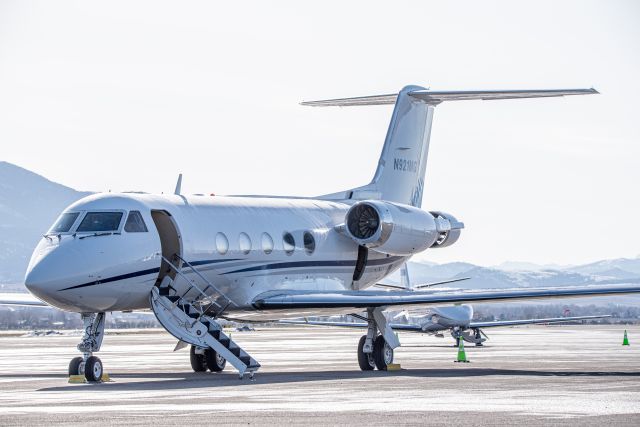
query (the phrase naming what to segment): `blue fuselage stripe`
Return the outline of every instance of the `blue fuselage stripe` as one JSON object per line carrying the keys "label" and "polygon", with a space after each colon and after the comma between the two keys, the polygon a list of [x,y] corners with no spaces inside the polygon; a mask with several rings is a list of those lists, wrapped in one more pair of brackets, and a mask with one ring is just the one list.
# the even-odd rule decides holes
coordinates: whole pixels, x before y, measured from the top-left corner
{"label": "blue fuselage stripe", "polygon": [[[356,260],[334,260],[332,261],[298,261],[266,264],[245,268],[223,273],[223,275],[246,272],[307,267],[355,267]],[[153,268],[125,274],[85,283],[65,288],[59,290],[62,291],[76,289],[106,283],[159,273],[160,268]],[[388,257],[369,261],[366,266],[374,266],[390,264],[400,260],[404,257]],[[214,264],[225,262],[237,261],[240,259],[216,259],[214,260],[202,260],[190,262],[191,266],[198,266]]]}

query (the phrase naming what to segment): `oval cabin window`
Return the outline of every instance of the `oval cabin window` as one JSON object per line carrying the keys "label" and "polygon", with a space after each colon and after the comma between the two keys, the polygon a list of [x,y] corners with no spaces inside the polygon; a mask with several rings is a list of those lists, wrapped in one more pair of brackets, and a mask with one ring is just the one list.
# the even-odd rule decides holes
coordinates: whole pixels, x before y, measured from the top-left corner
{"label": "oval cabin window", "polygon": [[216,234],[215,244],[216,242],[216,248],[217,252],[221,255],[225,255],[228,251],[229,247],[229,242],[225,234],[220,232]]}
{"label": "oval cabin window", "polygon": [[240,251],[244,254],[248,254],[251,250],[252,243],[250,238],[246,233],[242,232],[239,236],[239,247]]}
{"label": "oval cabin window", "polygon": [[262,248],[265,254],[269,254],[273,252],[274,246],[274,242],[272,238],[269,234],[265,232],[265,233],[262,234]]}
{"label": "oval cabin window", "polygon": [[283,234],[283,246],[284,250],[287,255],[291,255],[294,252],[295,248],[295,241],[293,235],[287,232]]}
{"label": "oval cabin window", "polygon": [[305,231],[303,235],[303,242],[306,253],[309,255],[313,254],[314,251],[316,246],[315,239],[312,233],[308,231]]}

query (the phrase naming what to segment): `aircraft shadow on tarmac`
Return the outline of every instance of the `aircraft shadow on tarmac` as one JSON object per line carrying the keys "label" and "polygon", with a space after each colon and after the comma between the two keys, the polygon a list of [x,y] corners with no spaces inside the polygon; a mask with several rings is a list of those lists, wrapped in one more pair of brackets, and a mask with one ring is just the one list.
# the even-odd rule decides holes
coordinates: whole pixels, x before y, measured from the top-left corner
{"label": "aircraft shadow on tarmac", "polygon": [[[283,372],[268,372],[257,374],[252,382],[247,376],[244,380],[239,380],[236,373],[210,374],[180,373],[110,373],[113,382],[92,385],[110,390],[135,390],[204,388],[236,386],[250,386],[254,384],[277,384],[340,380],[354,380],[370,378],[391,377],[405,377],[444,378],[498,376],[547,377],[551,376],[564,377],[640,377],[640,372],[600,371],[575,371],[529,370],[471,368],[438,369],[411,369],[391,372],[331,371]],[[43,388],[38,391],[63,391],[71,389],[79,385],[67,385],[63,386]],[[63,375],[39,374],[31,374],[24,377],[56,377],[67,378]],[[136,377],[143,381],[118,382],[119,379],[134,379]],[[16,377],[21,375],[0,375],[0,377]]]}

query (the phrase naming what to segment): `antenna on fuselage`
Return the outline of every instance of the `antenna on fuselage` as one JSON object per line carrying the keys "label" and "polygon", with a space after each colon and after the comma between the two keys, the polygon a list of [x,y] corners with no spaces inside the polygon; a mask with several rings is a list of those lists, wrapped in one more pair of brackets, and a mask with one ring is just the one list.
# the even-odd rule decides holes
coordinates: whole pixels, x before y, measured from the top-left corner
{"label": "antenna on fuselage", "polygon": [[181,193],[182,174],[180,173],[177,181],[174,193],[176,195],[180,195]]}

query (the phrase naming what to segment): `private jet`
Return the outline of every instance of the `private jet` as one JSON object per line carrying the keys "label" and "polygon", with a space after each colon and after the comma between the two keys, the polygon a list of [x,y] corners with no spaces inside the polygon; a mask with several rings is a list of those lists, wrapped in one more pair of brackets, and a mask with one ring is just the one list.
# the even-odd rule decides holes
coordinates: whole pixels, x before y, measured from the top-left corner
{"label": "private jet", "polygon": [[85,376],[88,381],[101,381],[104,367],[96,354],[102,345],[106,312],[152,310],[161,325],[180,342],[191,345],[190,359],[193,371],[221,371],[228,361],[242,376],[253,376],[261,365],[223,331],[218,319],[262,322],[299,317],[367,312],[367,333],[360,340],[357,352],[375,362],[360,368],[384,370],[393,360],[393,350],[400,344],[383,310],[482,302],[613,295],[640,292],[640,286],[584,286],[567,288],[484,291],[407,290],[379,291],[368,289],[401,267],[413,255],[428,249],[441,249],[454,244],[459,238],[464,224],[447,212],[421,209],[432,119],[435,107],[443,102],[467,100],[492,100],[596,94],[596,89],[476,91],[433,91],[417,86],[407,86],[397,93],[301,103],[310,106],[395,105],[381,155],[371,183],[318,197],[183,195],[179,178],[174,194],[102,193],[83,198],[66,208],[36,246],[25,275],[25,287],[44,304],[80,314],[84,324],[84,335],[77,347],[81,355],[71,360],[68,373]]}

